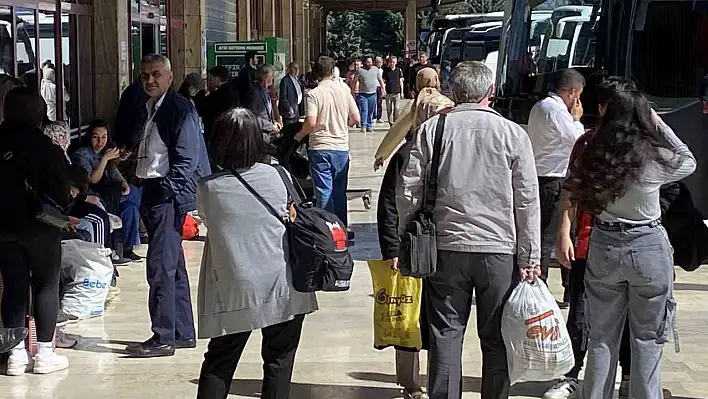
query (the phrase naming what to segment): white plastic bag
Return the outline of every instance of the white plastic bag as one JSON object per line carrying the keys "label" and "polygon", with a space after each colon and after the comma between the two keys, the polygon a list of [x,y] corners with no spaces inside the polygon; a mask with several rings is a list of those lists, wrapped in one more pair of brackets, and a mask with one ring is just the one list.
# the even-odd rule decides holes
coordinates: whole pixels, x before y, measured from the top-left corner
{"label": "white plastic bag", "polygon": [[66,314],[83,319],[104,315],[105,303],[113,274],[113,266],[110,258],[111,250],[104,247],[100,244],[91,243],[80,240],[64,240],[62,244],[62,266],[63,296],[61,302],[62,311]]}
{"label": "white plastic bag", "polygon": [[574,356],[571,342],[564,318],[554,298],[546,286],[541,280],[531,284],[522,282],[514,289],[505,306],[503,312],[501,329],[506,348],[510,380],[511,385],[523,381],[546,381],[560,378],[572,369],[574,365]]}

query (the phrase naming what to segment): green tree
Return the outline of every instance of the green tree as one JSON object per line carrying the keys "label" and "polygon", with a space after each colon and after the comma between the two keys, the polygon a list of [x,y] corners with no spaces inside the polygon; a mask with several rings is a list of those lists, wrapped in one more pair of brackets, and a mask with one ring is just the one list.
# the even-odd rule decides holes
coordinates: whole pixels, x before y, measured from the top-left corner
{"label": "green tree", "polygon": [[363,33],[366,29],[367,22],[363,13],[355,12],[330,12],[327,17],[327,52],[334,55],[359,56],[368,49],[364,48]]}
{"label": "green tree", "polygon": [[366,48],[370,49],[371,54],[380,56],[393,55],[402,55],[404,46],[403,27],[404,22],[402,14],[397,12],[384,11],[367,13],[365,18],[366,22],[366,28],[362,33]]}

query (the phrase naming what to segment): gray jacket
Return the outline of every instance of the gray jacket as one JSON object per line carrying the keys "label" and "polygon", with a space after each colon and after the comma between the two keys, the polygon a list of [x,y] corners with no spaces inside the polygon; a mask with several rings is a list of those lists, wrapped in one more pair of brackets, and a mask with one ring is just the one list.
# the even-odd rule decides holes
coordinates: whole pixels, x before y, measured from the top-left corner
{"label": "gray jacket", "polygon": [[[292,320],[296,315],[314,312],[318,308],[316,294],[298,292],[293,287],[290,267],[286,261],[287,246],[285,226],[277,219],[229,172],[220,172],[200,180],[198,195],[199,215],[203,218],[208,230],[201,264],[198,293],[198,338],[212,338],[224,335],[255,330]],[[284,217],[288,214],[288,193],[276,169],[264,164],[258,163],[249,169],[240,171],[241,176],[270,204]]]}
{"label": "gray jacket", "polygon": [[[534,155],[528,134],[519,125],[504,118],[492,109],[475,104],[460,104],[448,113],[443,136],[438,181],[437,200],[435,210],[438,249],[462,252],[517,254],[520,265],[537,265],[540,259],[540,205]],[[406,225],[420,208],[432,156],[433,142],[438,115],[422,124],[412,146],[408,163],[403,168],[397,189],[396,201],[400,219],[399,230],[403,234]]]}

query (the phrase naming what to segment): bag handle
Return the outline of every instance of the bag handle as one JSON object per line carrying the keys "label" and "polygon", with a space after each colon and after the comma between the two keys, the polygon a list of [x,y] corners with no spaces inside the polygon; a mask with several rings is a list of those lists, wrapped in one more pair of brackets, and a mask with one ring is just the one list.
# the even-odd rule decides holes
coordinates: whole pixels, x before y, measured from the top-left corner
{"label": "bag handle", "polygon": [[423,214],[428,217],[432,217],[436,203],[438,183],[438,176],[440,161],[443,133],[446,117],[446,113],[440,113],[438,119],[434,136],[433,150],[430,173],[425,184],[425,190],[423,202]]}
{"label": "bag handle", "polygon": [[278,219],[285,227],[287,224],[284,219],[280,216],[270,203],[267,202],[249,183],[245,181],[241,175],[234,169],[228,169],[241,183],[268,211],[272,215]]}

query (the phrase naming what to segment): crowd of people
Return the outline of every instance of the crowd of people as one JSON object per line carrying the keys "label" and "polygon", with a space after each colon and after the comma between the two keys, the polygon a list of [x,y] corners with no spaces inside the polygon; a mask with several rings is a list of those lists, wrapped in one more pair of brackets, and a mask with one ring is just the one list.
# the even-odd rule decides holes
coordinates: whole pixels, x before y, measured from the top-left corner
{"label": "crowd of people", "polygon": [[[61,240],[78,238],[111,248],[115,263],[143,260],[132,250],[140,243],[139,226],[143,223],[149,240],[146,262],[151,337],[126,347],[128,355],[141,358],[171,356],[179,349],[196,347],[196,338],[210,339],[201,368],[197,398],[226,398],[237,366],[252,331],[262,330],[263,399],[289,398],[291,379],[305,316],[319,309],[316,295],[294,290],[288,264],[285,219],[296,217],[287,184],[271,161],[283,158],[272,141],[286,137],[289,158],[304,146],[316,205],[333,213],[346,225],[350,127],[360,126],[366,134],[382,116],[382,100],[386,103],[390,127],[374,156],[374,169],[387,165],[378,200],[377,223],[382,256],[395,274],[400,268],[400,237],[424,200],[433,157],[440,157],[434,213],[437,243],[437,270],[423,281],[421,327],[428,356],[428,382],[421,381],[419,355],[414,348],[395,348],[396,376],[406,398],[458,399],[462,397],[462,349],[474,294],[482,360],[482,399],[508,398],[510,383],[501,320],[506,299],[519,282],[547,281],[553,251],[563,267],[564,298],[571,310],[567,321],[577,365],[545,395],[549,399],[573,398],[602,399],[612,398],[618,357],[622,368],[621,396],[662,399],[660,368],[662,348],[673,329],[673,250],[662,225],[661,187],[692,174],[697,164],[689,149],[652,110],[645,96],[628,79],[608,78],[598,87],[599,123],[588,132],[582,122],[584,77],[572,69],[561,72],[550,95],[531,109],[528,132],[493,109],[494,80],[492,71],[481,62],[461,62],[443,78],[422,53],[413,66],[394,57],[346,61],[320,55],[302,80],[298,64],[292,63],[276,89],[274,68],[249,53],[236,80],[223,65],[211,68],[206,79],[190,74],[176,91],[169,58],[150,54],[141,61],[141,77],[122,94],[113,131],[105,121],[93,121],[77,149],[70,148],[66,128],[47,120],[47,104],[39,93],[18,85],[4,96],[0,169],[14,195],[4,196],[0,207],[7,218],[0,228],[0,272],[5,283],[1,306],[0,352],[9,351],[6,374],[49,373],[68,368],[68,358],[55,353],[53,343],[59,312]],[[189,279],[182,244],[182,227],[187,214],[196,210],[208,229],[200,271],[195,329]],[[37,353],[31,357],[24,342],[30,287],[37,334]],[[63,229],[46,222],[47,205],[66,213],[68,224]],[[582,390],[578,378],[586,355],[588,359]],[[412,104],[398,111],[399,97],[411,97]],[[441,128],[441,153],[435,154],[434,141]]]}

